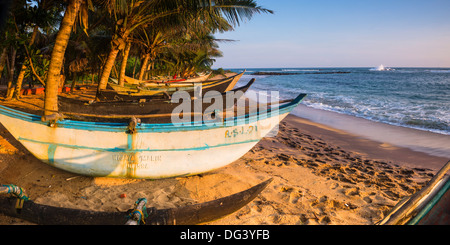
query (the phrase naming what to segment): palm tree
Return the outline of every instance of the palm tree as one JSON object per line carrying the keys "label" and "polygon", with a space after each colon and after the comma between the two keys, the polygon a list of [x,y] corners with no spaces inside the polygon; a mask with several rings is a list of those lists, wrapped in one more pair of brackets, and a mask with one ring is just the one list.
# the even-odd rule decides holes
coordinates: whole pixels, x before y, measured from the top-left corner
{"label": "palm tree", "polygon": [[[213,30],[222,30],[225,18],[232,25],[239,25],[240,21],[244,19],[250,19],[254,13],[268,12],[272,14],[272,11],[263,8],[259,6],[252,0],[213,0],[209,1],[187,0],[174,0],[158,1],[154,0],[140,1],[126,1],[110,0],[106,6],[109,10],[111,17],[114,17],[116,21],[113,38],[111,42],[111,50],[109,54],[102,73],[98,87],[98,91],[105,89],[113,66],[116,58],[120,50],[124,49],[130,36],[137,28],[146,26],[158,19],[169,16],[176,21],[186,23],[196,18],[205,23]],[[146,67],[143,63],[142,67]]]}
{"label": "palm tree", "polygon": [[[157,62],[158,56],[161,56],[162,62],[175,69],[179,60],[184,59],[184,62],[198,63],[200,59],[211,61],[211,57],[217,57],[218,53],[216,40],[211,34],[214,30],[223,31],[228,31],[233,28],[227,21],[220,17],[216,21],[213,26],[203,18],[199,18],[195,15],[191,15],[181,21],[175,21],[171,20],[170,25],[167,24],[167,18],[161,18],[147,26],[143,30],[136,33],[133,42],[142,48],[140,51],[144,57],[138,79],[141,80],[148,72],[149,66],[153,69]],[[188,73],[192,75],[195,69],[200,67],[195,64]],[[177,74],[181,72],[174,70],[169,73]],[[201,52],[204,58],[199,58],[199,52]],[[189,56],[186,52],[190,52]],[[166,57],[163,53],[167,53]],[[158,72],[153,71],[154,74]]]}
{"label": "palm tree", "polygon": [[[76,22],[77,16],[84,29],[87,29],[87,13],[88,6],[93,10],[92,3],[95,3],[105,8],[109,14],[107,17],[112,20],[113,24],[110,28],[111,34],[110,49],[108,54],[105,58],[103,67],[98,86],[98,91],[105,88],[117,56],[120,51],[125,49],[126,44],[130,42],[131,35],[140,28],[144,28],[156,20],[166,17],[171,17],[166,20],[168,25],[172,22],[185,24],[195,19],[208,25],[210,30],[217,31],[224,31],[223,26],[229,25],[229,27],[239,25],[241,20],[249,19],[256,13],[271,13],[273,12],[256,5],[255,0],[213,0],[207,1],[189,0],[98,0],[66,0],[67,6],[57,34],[54,46],[52,52],[45,87],[45,97],[44,101],[45,117],[58,111],[57,96],[61,70],[63,64],[64,56],[72,30]],[[61,0],[53,0],[56,2],[61,2]]]}
{"label": "palm tree", "polygon": [[123,52],[122,59],[118,80],[119,85],[123,86],[125,81],[125,73],[127,65],[128,58],[131,48],[131,46],[132,44],[131,41],[127,42],[126,46]]}
{"label": "palm tree", "polygon": [[112,39],[110,44],[111,48],[105,63],[102,74],[99,81],[98,90],[106,89],[107,82],[119,51],[123,50],[126,46],[133,31],[148,24],[149,23],[159,18],[173,14],[177,12],[177,8],[173,8],[172,4],[178,0],[156,1],[157,0],[137,1],[128,0],[130,1],[108,0],[105,5],[109,12],[110,16],[114,19],[115,23]]}
{"label": "palm tree", "polygon": [[51,56],[45,88],[44,109],[44,115],[47,116],[52,114],[58,111],[58,105],[57,100],[58,92],[61,76],[61,69],[63,64],[64,54],[76,19],[80,10],[83,9],[82,14],[84,15],[80,19],[86,29],[87,25],[87,9],[88,3],[84,0],[68,0],[68,4],[59,28]]}
{"label": "palm tree", "polygon": [[[33,6],[30,2],[21,3],[21,6],[15,9],[13,15],[14,23],[18,18],[21,22],[20,25],[23,33],[27,29],[32,28],[31,37],[27,38],[29,42],[23,44],[24,50],[25,51],[24,60],[16,82],[16,86],[14,94],[14,98],[19,99],[23,81],[28,70],[31,70],[32,74],[45,86],[45,83],[36,72],[36,70],[33,64],[31,55],[35,40],[39,32],[39,27],[43,29],[47,29],[52,26],[58,21],[57,14],[60,10],[59,6],[55,6],[51,0],[41,0],[39,1],[35,1]],[[15,23],[17,32],[21,32],[17,28],[19,23]]]}
{"label": "palm tree", "polygon": [[[11,97],[18,99],[20,98],[20,95],[22,87],[22,83],[25,76],[25,73],[27,68],[27,62],[24,61],[23,63],[16,82],[16,87],[14,91],[14,97],[11,93]],[[38,31],[38,27],[36,24],[33,28],[33,33],[32,31],[31,37],[29,41],[29,46],[33,45],[35,39]],[[25,46],[24,44],[27,53],[29,53],[28,48],[25,43]],[[29,65],[31,63],[29,62],[28,62]]]}
{"label": "palm tree", "polygon": [[169,31],[163,31],[156,28],[150,28],[153,30],[142,30],[137,36],[136,44],[141,47],[141,51],[143,55],[144,59],[141,65],[141,68],[139,74],[138,80],[142,80],[149,66],[153,66],[156,58],[159,53],[170,44],[168,40],[173,33]]}

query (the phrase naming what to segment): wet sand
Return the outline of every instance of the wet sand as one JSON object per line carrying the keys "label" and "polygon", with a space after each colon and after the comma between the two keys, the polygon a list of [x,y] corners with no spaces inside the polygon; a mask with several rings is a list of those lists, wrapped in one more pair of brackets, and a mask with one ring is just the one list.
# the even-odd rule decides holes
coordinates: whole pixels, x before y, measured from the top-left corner
{"label": "wet sand", "polygon": [[368,139],[384,143],[385,145],[398,146],[429,154],[434,156],[438,156],[450,159],[450,135],[445,135],[429,131],[410,128],[372,121],[365,119],[329,111],[312,108],[301,104],[293,110],[291,114],[334,128]]}
{"label": "wet sand", "polygon": [[[280,125],[279,131],[276,137],[264,138],[250,151],[238,160],[225,167],[204,174],[187,177],[157,180],[131,180],[81,176],[54,168],[39,161],[14,139],[2,125],[0,129],[0,184],[15,184],[21,186],[35,202],[63,207],[110,211],[125,211],[131,208],[136,200],[143,197],[148,198],[148,206],[159,208],[176,207],[208,201],[239,192],[270,178],[275,179],[257,198],[240,210],[224,218],[208,224],[245,225],[311,225],[320,224],[357,225],[371,225],[382,219],[399,200],[414,193],[424,186],[448,159],[369,139],[305,119],[290,115]],[[30,224],[20,220],[0,215],[0,224]]]}

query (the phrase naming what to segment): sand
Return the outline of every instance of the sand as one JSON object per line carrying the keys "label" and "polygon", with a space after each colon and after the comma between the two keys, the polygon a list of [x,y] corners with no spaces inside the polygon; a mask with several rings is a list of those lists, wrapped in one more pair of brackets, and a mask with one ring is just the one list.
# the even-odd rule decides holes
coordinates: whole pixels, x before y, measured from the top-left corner
{"label": "sand", "polygon": [[[131,208],[136,200],[143,197],[148,198],[148,205],[158,208],[177,207],[211,200],[239,192],[270,178],[274,181],[253,201],[238,211],[222,219],[209,223],[214,225],[372,225],[382,219],[399,200],[414,193],[424,186],[448,159],[410,150],[385,143],[370,140],[336,129],[294,116],[290,115],[282,121],[277,137],[264,138],[250,151],[238,160],[225,167],[204,174],[187,177],[156,180],[132,180],[81,176],[54,168],[41,162],[32,155],[0,125],[0,184],[15,184],[24,188],[31,199],[38,203],[62,207],[110,211],[125,211]],[[0,214],[0,224],[31,224],[28,222],[5,216]]]}

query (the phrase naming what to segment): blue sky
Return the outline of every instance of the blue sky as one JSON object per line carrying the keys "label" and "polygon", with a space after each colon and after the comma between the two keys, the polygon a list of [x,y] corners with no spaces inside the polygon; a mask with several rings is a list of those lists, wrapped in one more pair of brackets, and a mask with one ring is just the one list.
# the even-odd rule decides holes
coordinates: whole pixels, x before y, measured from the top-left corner
{"label": "blue sky", "polygon": [[217,59],[214,68],[254,68],[283,67],[373,67],[383,64],[390,67],[450,67],[450,0],[333,0],[256,0],[258,5],[275,11],[275,14],[259,14],[237,27],[231,32],[214,34],[216,38],[233,39],[237,42],[219,43],[223,56]]}

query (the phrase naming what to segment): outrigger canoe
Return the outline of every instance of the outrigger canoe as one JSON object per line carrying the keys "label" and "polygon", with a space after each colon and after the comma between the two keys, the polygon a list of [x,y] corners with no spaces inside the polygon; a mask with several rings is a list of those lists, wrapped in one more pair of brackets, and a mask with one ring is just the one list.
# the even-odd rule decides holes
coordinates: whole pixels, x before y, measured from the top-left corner
{"label": "outrigger canoe", "polygon": [[450,160],[444,166],[428,183],[425,187],[411,196],[405,198],[398,203],[385,218],[377,224],[383,225],[450,225],[450,176],[447,174],[450,169]]}
{"label": "outrigger canoe", "polygon": [[[182,101],[173,102],[169,99],[165,98],[159,98],[154,96],[146,97],[142,97],[138,100],[130,98],[130,100],[113,100],[112,95],[102,94],[102,96],[109,96],[109,98],[104,101],[90,101],[71,98],[64,96],[59,96],[58,99],[59,109],[61,113],[66,114],[69,112],[73,115],[77,115],[82,116],[87,114],[96,115],[134,115],[138,118],[140,115],[163,114],[172,113],[176,107],[180,106],[184,102]],[[218,96],[207,96],[206,94],[201,98],[202,112],[214,103],[217,98],[224,102],[222,107],[226,109],[235,105],[235,103],[230,103],[226,104],[226,99],[230,92],[236,100],[239,100],[255,81],[255,79],[251,79],[246,85],[221,94],[215,94]],[[190,100],[191,111],[195,110],[196,103],[195,98]]]}
{"label": "outrigger canoe", "polygon": [[200,75],[196,77],[188,78],[173,79],[167,78],[169,79],[149,80],[141,80],[135,79],[131,77],[125,76],[124,79],[126,83],[133,84],[152,83],[181,83],[185,82],[189,83],[196,82],[202,82],[207,80],[211,74],[212,73],[208,73],[206,74]]}
{"label": "outrigger canoe", "polygon": [[231,117],[224,117],[220,123],[202,119],[189,122],[165,123],[138,123],[137,118],[131,118],[130,123],[94,122],[67,120],[44,122],[40,116],[27,113],[0,105],[0,121],[10,133],[36,157],[46,163],[60,169],[86,176],[102,176],[126,178],[138,178],[153,179],[192,175],[210,171],[225,166],[238,159],[247,152],[273,129],[299,104],[306,94],[301,94],[295,99],[264,110]]}
{"label": "outrigger canoe", "polygon": [[[121,225],[128,224],[136,208],[130,212],[107,212],[66,208],[58,207],[35,203],[27,198],[0,196],[0,213],[32,222],[36,224],[47,225]],[[203,203],[195,204],[176,208],[162,209],[158,209],[150,207],[141,209],[138,213],[143,216],[135,224],[156,225],[193,225],[207,223],[224,217],[238,210],[246,205],[265,189],[272,179],[269,179],[244,191],[218,199]],[[0,194],[9,192],[2,192],[2,188],[0,185]],[[17,206],[18,201],[23,203]]]}
{"label": "outrigger canoe", "polygon": [[230,77],[222,79],[216,80],[209,80],[201,82],[183,83],[146,83],[138,85],[128,84],[124,86],[118,85],[115,79],[109,79],[116,82],[108,83],[108,84],[118,95],[118,96],[122,95],[135,97],[138,96],[156,96],[166,94],[170,95],[177,91],[185,91],[193,94],[197,87],[201,87],[203,93],[210,91],[217,91],[221,93],[229,91],[233,89],[244,73],[240,73]]}

